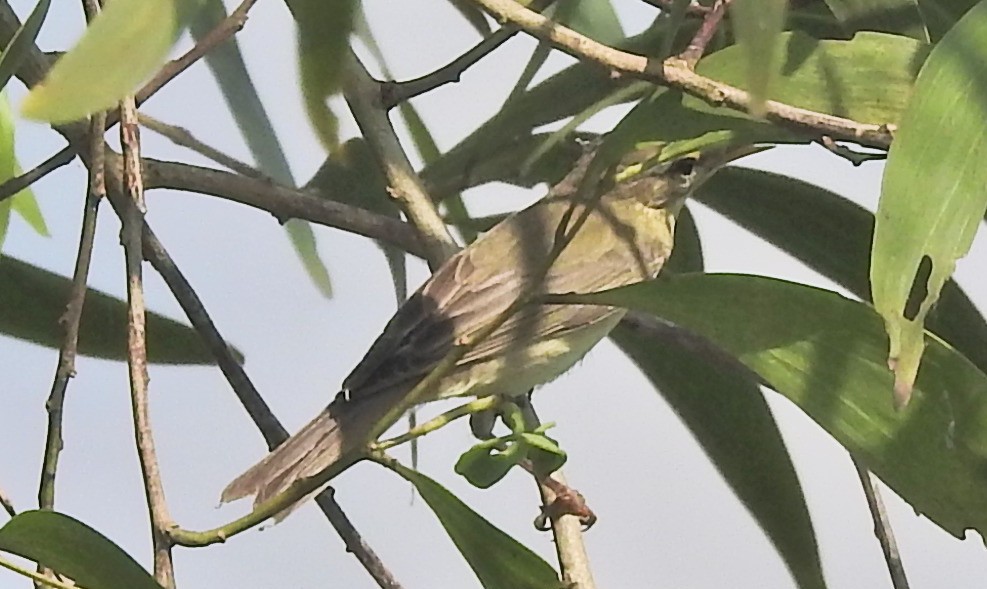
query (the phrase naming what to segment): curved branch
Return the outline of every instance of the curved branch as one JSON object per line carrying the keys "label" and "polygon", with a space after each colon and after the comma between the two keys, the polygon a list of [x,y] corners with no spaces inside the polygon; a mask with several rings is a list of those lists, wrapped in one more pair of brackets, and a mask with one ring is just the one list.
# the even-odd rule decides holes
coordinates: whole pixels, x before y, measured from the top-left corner
{"label": "curved branch", "polygon": [[[502,21],[513,23],[532,35],[550,42],[561,50],[579,59],[596,63],[612,70],[616,73],[635,77],[680,90],[716,106],[726,106],[745,113],[751,113],[751,100],[748,93],[738,88],[696,74],[685,59],[674,57],[661,61],[621,51],[597,42],[524,7],[512,0],[474,0],[477,4]],[[893,129],[891,125],[866,124],[769,100],[764,105],[764,118],[768,121],[799,132],[815,135],[827,135],[836,140],[844,140],[875,148],[888,149],[893,139]]]}
{"label": "curved branch", "polygon": [[164,188],[205,194],[244,204],[270,213],[283,223],[292,218],[297,218],[347,231],[393,244],[419,257],[424,257],[425,248],[413,228],[405,222],[359,208],[332,201],[308,191],[293,189],[265,180],[252,178],[224,171],[187,164],[144,158],[143,163],[147,189]]}

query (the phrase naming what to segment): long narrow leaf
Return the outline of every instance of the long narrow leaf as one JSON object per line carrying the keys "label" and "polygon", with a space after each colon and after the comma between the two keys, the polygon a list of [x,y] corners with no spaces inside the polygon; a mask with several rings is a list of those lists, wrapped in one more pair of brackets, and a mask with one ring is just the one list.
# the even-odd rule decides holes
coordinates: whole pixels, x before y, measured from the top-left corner
{"label": "long narrow leaf", "polygon": [[[891,343],[887,361],[895,374],[894,397],[899,406],[908,402],[924,348],[923,325],[942,288],[952,274],[957,260],[967,254],[987,207],[987,129],[987,3],[981,1],[934,48],[917,79],[913,95],[896,134],[885,170],[875,229],[871,268],[871,283],[875,305],[885,321]],[[911,296],[918,304],[910,305]]]}

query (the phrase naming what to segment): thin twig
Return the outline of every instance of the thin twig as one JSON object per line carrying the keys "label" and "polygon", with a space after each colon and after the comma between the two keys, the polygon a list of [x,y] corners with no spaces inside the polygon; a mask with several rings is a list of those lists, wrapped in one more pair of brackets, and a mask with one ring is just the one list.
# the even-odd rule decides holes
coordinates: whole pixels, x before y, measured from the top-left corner
{"label": "thin twig", "polygon": [[881,160],[887,159],[887,152],[869,153],[864,153],[856,151],[838,143],[828,136],[824,135],[817,142],[832,153],[848,161],[854,166],[859,166],[868,161]]}
{"label": "thin twig", "polygon": [[123,184],[127,195],[133,204],[121,218],[122,226],[121,234],[126,262],[128,305],[128,365],[136,443],[143,479],[146,499],[150,514],[155,579],[166,589],[174,589],[174,567],[171,552],[172,544],[165,531],[173,525],[168,511],[155,450],[150,420],[149,408],[145,313],[142,270],[142,232],[145,207],[141,170],[139,129],[134,98],[129,97],[120,102],[121,115],[120,138],[123,154]]}
{"label": "thin twig", "polygon": [[880,544],[894,589],[909,589],[909,584],[903,566],[890,522],[878,489],[869,470],[865,467],[855,458],[850,456],[863,489],[874,524],[874,533]]}
{"label": "thin twig", "polygon": [[[684,60],[675,57],[660,61],[618,50],[595,41],[522,6],[513,0],[472,0],[500,20],[516,24],[531,35],[552,42],[555,46],[581,60],[599,64],[621,74],[649,80],[658,84],[678,89],[716,106],[725,106],[746,113],[752,112],[750,95],[742,90],[696,74]],[[764,119],[780,126],[813,136],[828,135],[834,139],[852,141],[869,147],[888,149],[893,139],[893,126],[866,124],[769,100],[763,104]]]}
{"label": "thin twig", "polygon": [[86,589],[71,582],[63,581],[48,577],[42,573],[33,571],[27,568],[0,557],[0,567],[4,568],[33,580],[36,586],[52,587],[56,589]]}
{"label": "thin twig", "polygon": [[[402,102],[426,93],[440,86],[450,83],[459,82],[463,73],[484,57],[491,53],[520,31],[519,27],[512,25],[506,25],[486,37],[474,46],[444,66],[426,75],[405,81],[388,81],[380,83],[381,106],[388,111]],[[528,7],[540,13],[555,0],[533,0]]]}
{"label": "thin twig", "polygon": [[191,49],[181,56],[166,64],[134,95],[138,105],[142,104],[156,92],[207,54],[211,50],[230,39],[242,29],[247,20],[248,13],[257,0],[243,0],[240,5],[206,35],[199,40]]}
{"label": "thin twig", "polygon": [[418,231],[424,243],[430,268],[434,271],[447,259],[460,249],[457,245],[401,146],[381,101],[379,85],[369,74],[357,56],[350,51],[343,84],[343,94],[358,125],[388,183],[388,192],[398,203],[410,221]]}
{"label": "thin twig", "polygon": [[694,68],[696,64],[703,56],[709,43],[713,37],[726,12],[730,0],[715,0],[713,6],[705,15],[701,25],[684,51],[680,54],[680,58],[691,68]]}
{"label": "thin twig", "polygon": [[104,141],[102,133],[106,114],[98,113],[90,120],[91,138],[89,149],[90,164],[88,185],[71,289],[64,313],[59,321],[64,333],[55,376],[46,405],[48,416],[46,441],[38,494],[39,509],[54,509],[55,480],[59,456],[63,446],[62,429],[62,414],[65,395],[69,381],[75,374],[75,362],[79,333],[79,327],[85,299],[99,204],[105,193],[104,161],[103,152]]}
{"label": "thin twig", "polygon": [[294,189],[265,180],[249,178],[224,171],[187,164],[143,158],[146,188],[164,188],[214,196],[253,207],[271,213],[281,224],[294,217],[315,223],[344,230],[375,239],[383,240],[419,257],[425,257],[426,250],[421,239],[414,229],[405,222],[384,215],[376,214],[361,208],[340,203],[304,190]]}
{"label": "thin twig", "polygon": [[139,121],[141,125],[167,138],[175,144],[193,151],[238,174],[251,178],[271,181],[268,177],[254,167],[223,152],[199,140],[186,128],[170,124],[143,113],[139,113]]}
{"label": "thin twig", "polygon": [[39,180],[51,172],[71,162],[75,157],[75,152],[67,146],[34,168],[18,176],[12,177],[0,184],[0,202],[12,197],[21,191]]}
{"label": "thin twig", "polygon": [[[143,230],[144,255],[163,279],[212,354],[237,397],[272,450],[288,438],[288,433],[274,415],[214,324],[199,297],[151,229],[145,224]],[[333,496],[333,492],[330,487],[316,497],[316,502],[346,545],[382,589],[400,589],[400,586],[371,547],[360,537]]]}

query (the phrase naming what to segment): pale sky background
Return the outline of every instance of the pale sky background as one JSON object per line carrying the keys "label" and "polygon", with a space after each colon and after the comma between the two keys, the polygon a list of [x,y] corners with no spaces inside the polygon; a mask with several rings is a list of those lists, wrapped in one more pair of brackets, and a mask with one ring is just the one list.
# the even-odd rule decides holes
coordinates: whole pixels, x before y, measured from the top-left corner
{"label": "pale sky background", "polygon": [[[605,341],[574,370],[536,395],[537,407],[571,457],[565,471],[601,519],[586,537],[597,583],[606,588],[792,587],[785,565],[673,413],[621,353]],[[395,308],[383,255],[369,240],[317,226],[320,250],[331,268],[336,296],[324,300],[306,277],[283,232],[270,215],[206,196],[156,191],[148,194],[149,222],[197,290],[222,333],[247,355],[246,370],[289,430],[295,431],[326,404]],[[229,480],[263,456],[265,446],[216,367],[150,368],[155,436],[171,514],[184,527],[203,530],[246,513],[247,501],[217,509],[218,494]],[[145,566],[150,567],[148,524],[133,441],[125,364],[82,358],[68,392],[56,505],[114,540]],[[208,548],[174,550],[179,588],[376,587],[312,503],[277,526],[254,530]],[[891,587],[858,482],[846,453],[787,400],[767,392],[802,482],[819,542],[824,570],[831,588]],[[411,486],[377,466],[361,464],[337,479],[337,498],[361,532],[405,587],[463,588],[480,586],[424,502],[411,500]],[[58,355],[54,351],[0,336],[0,354],[5,366],[0,432],[0,484],[21,511],[34,508],[46,417],[44,407]],[[258,2],[239,41],[299,183],[307,180],[325,157],[301,110],[290,18],[281,1]],[[365,0],[367,16],[398,80],[420,75],[442,65],[478,40],[443,0],[408,2]],[[489,491],[475,490],[451,470],[456,459],[471,443],[464,421],[422,441],[420,469],[446,486],[484,516],[554,564],[551,536],[532,529],[538,499],[530,477],[518,471]],[[469,71],[460,84],[447,86],[415,102],[443,149],[450,147],[500,107],[535,43],[521,35]],[[982,588],[987,569],[983,543],[976,534],[958,542],[888,492],[884,493],[912,588]],[[85,181],[84,167],[76,161],[34,186],[54,237],[40,238],[15,219],[4,252],[68,276],[72,273]],[[244,160],[250,158],[206,67],[200,63],[148,103],[144,110]],[[765,274],[833,289],[833,284],[694,203],[709,270]],[[783,149],[745,160],[742,165],[787,173],[837,191],[873,210],[879,194],[881,163],[856,168],[816,147]],[[119,296],[125,294],[117,218],[103,205],[90,284]],[[24,168],[33,167],[64,144],[46,127],[24,122],[18,125],[18,155]],[[64,49],[64,39],[81,31],[81,16],[73,4],[57,3],[40,39],[43,50]],[[475,212],[486,213],[527,202],[540,194],[497,185],[471,191],[467,200]],[[982,239],[959,265],[958,277],[982,309],[987,285],[977,274],[987,255]],[[154,270],[145,265],[150,308],[180,319],[183,314]],[[146,131],[145,155],[209,165],[201,159]],[[628,32],[638,32],[650,20],[642,2],[616,1]],[[28,587],[28,581],[3,570],[0,587]],[[411,288],[426,277],[424,266],[412,260]],[[617,119],[615,113],[596,121],[595,130],[607,130]],[[15,106],[25,94],[16,81],[9,92]],[[12,3],[23,17],[33,2],[21,0]],[[552,70],[569,63],[568,58],[555,57]],[[355,135],[354,124],[345,122],[345,136]]]}

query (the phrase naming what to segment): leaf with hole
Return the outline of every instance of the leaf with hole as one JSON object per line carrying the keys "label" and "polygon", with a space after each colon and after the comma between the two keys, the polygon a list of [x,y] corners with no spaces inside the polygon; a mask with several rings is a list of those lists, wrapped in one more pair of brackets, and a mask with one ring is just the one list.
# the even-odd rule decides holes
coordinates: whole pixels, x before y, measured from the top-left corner
{"label": "leaf with hole", "polygon": [[[954,269],[957,260],[968,252],[987,209],[987,168],[982,164],[987,158],[987,34],[987,3],[981,3],[967,13],[933,50],[918,77],[913,96],[902,118],[886,165],[876,219],[870,274],[874,303],[886,323],[890,342],[888,365],[895,372],[894,397],[898,405],[908,403],[925,345],[923,330],[924,321]],[[918,305],[908,305],[914,291]]]}

